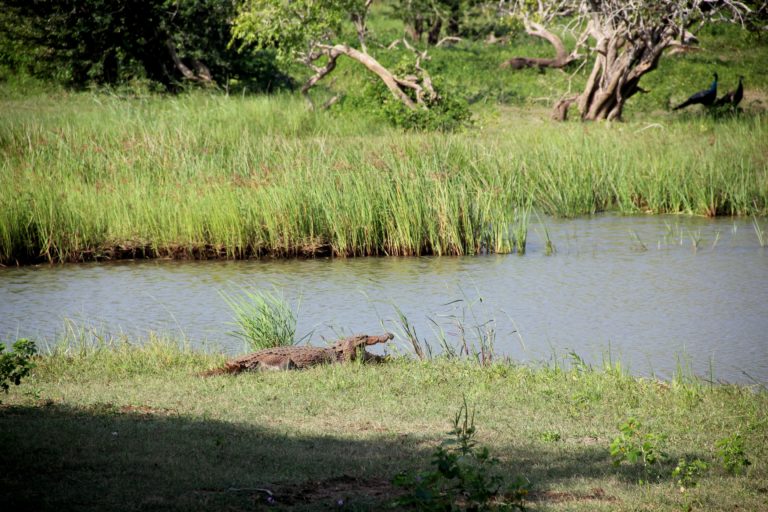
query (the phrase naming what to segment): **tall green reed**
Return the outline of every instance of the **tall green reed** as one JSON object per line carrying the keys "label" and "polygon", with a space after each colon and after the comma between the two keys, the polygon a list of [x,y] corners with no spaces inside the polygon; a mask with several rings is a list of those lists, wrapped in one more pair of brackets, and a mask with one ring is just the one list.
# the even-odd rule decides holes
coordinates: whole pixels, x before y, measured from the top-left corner
{"label": "tall green reed", "polygon": [[768,210],[768,164],[760,142],[768,137],[768,122],[759,116],[706,123],[702,133],[681,122],[660,130],[636,132],[630,123],[614,128],[600,125],[550,124],[519,120],[515,128],[458,134],[401,133],[358,117],[307,112],[299,100],[284,96],[239,99],[201,94],[130,101],[95,95],[72,94],[56,99],[43,96],[37,102],[5,101],[0,127],[0,262],[104,259],[130,255],[235,258],[268,254],[279,256],[330,254],[337,256],[507,253],[524,252],[530,211],[568,217],[612,209],[626,213],[765,214]]}
{"label": "tall green reed", "polygon": [[242,340],[246,347],[253,351],[269,348],[294,345],[297,341],[295,340],[297,321],[297,315],[283,296],[276,291],[274,293],[262,290],[252,292],[241,288],[238,293],[232,293],[220,292],[223,298],[232,311],[237,329],[230,334]]}
{"label": "tall green reed", "polygon": [[409,343],[415,355],[421,360],[429,360],[437,356],[448,359],[458,359],[465,358],[476,362],[483,366],[492,364],[496,358],[495,344],[497,335],[495,318],[480,310],[484,305],[483,298],[479,294],[473,299],[462,289],[462,297],[443,305],[451,308],[449,312],[426,317],[439,347],[439,353],[427,338],[420,338],[413,323],[397,305],[392,305],[398,319],[394,320],[396,335]]}
{"label": "tall green reed", "polygon": [[768,243],[768,239],[765,235],[765,232],[758,222],[756,217],[753,216],[753,225],[756,236],[758,240],[760,247],[765,247]]}

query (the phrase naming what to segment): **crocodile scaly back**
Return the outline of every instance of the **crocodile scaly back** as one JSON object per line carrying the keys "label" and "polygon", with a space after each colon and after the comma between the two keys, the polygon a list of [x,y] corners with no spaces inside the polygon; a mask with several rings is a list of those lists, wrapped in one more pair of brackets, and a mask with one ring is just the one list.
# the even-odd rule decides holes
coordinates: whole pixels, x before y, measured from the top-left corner
{"label": "crocodile scaly back", "polygon": [[201,373],[201,376],[210,376],[226,374],[235,374],[245,371],[302,369],[322,364],[354,361],[360,353],[364,361],[382,361],[381,357],[364,351],[366,346],[387,342],[394,338],[390,332],[384,335],[376,336],[360,335],[349,337],[338,341],[329,347],[291,346],[268,348],[227,361],[223,367],[214,369]]}

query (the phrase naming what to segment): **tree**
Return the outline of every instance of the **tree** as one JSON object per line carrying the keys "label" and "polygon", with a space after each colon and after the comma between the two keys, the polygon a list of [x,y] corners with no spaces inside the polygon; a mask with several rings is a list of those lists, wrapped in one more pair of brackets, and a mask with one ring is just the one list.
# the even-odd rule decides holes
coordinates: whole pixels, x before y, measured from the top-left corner
{"label": "tree", "polygon": [[[312,106],[309,90],[335,69],[339,58],[344,55],[356,62],[378,77],[396,99],[410,110],[426,109],[438,99],[429,74],[420,64],[427,54],[415,52],[414,74],[399,77],[383,65],[370,54],[366,45],[367,28],[366,19],[372,0],[296,0],[288,2],[281,0],[245,0],[241,5],[233,26],[233,35],[242,42],[241,48],[252,46],[262,49],[273,48],[277,51],[278,58],[284,61],[297,61],[310,68],[313,73],[300,90]],[[351,27],[356,35],[358,48],[344,41],[344,29]]]}
{"label": "tree", "polygon": [[499,26],[495,3],[484,0],[399,0],[393,4],[395,17],[404,21],[407,34],[413,41],[422,42],[426,33],[426,43],[430,45],[439,45],[445,41],[456,41],[465,37],[483,37],[495,31]]}
{"label": "tree", "polygon": [[[644,75],[656,69],[665,49],[669,47],[678,39],[683,40],[687,31],[695,32],[709,21],[722,21],[743,23],[750,10],[745,4],[736,0],[564,0],[556,2],[562,12],[583,26],[579,40],[592,41],[590,52],[595,60],[584,90],[580,94],[566,97],[557,102],[553,114],[554,119],[565,120],[570,105],[577,104],[582,120],[620,120],[627,100],[643,89],[638,84]],[[534,1],[510,1],[508,13],[528,17],[543,5],[541,0]]]}
{"label": "tree", "polygon": [[407,33],[410,38],[417,42],[421,42],[425,33],[427,34],[427,43],[433,45],[438,44],[445,16],[440,1],[424,0],[399,0],[397,7],[396,14],[402,19],[405,24]]}
{"label": "tree", "polygon": [[273,85],[277,71],[269,55],[243,55],[227,47],[231,38],[229,22],[235,13],[235,0],[101,0],[0,0],[0,65],[46,79],[55,79],[74,86],[92,84],[119,84],[136,78],[149,80],[171,89],[186,82],[209,85],[226,83],[229,78],[239,78],[250,81],[262,79],[265,89]]}

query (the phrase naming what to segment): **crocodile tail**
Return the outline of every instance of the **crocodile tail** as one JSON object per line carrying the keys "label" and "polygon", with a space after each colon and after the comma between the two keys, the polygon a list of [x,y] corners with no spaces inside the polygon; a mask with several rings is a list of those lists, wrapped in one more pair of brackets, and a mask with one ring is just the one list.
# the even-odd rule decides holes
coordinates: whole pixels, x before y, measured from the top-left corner
{"label": "crocodile tail", "polygon": [[228,373],[225,368],[216,368],[205,371],[197,373],[199,377],[210,377],[218,375],[220,375]]}

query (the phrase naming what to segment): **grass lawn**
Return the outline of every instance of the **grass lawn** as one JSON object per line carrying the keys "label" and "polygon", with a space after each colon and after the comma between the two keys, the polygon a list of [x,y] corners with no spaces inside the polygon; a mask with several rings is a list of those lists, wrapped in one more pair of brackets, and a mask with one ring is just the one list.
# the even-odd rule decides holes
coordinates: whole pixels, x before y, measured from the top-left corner
{"label": "grass lawn", "polygon": [[[382,510],[406,491],[391,484],[398,472],[427,470],[434,451],[447,436],[464,397],[475,414],[478,441],[500,460],[495,469],[509,484],[519,475],[531,483],[525,504],[531,510],[768,510],[768,476],[766,463],[768,396],[764,390],[727,385],[712,385],[681,376],[669,383],[626,376],[618,365],[594,368],[530,367],[501,363],[486,367],[465,361],[396,359],[387,364],[366,366],[356,364],[318,367],[307,371],[273,372],[202,378],[196,372],[222,364],[222,356],[180,350],[164,342],[153,342],[139,348],[124,344],[101,349],[61,350],[38,358],[33,374],[3,397],[0,409],[0,501],[15,510],[249,510],[265,508],[303,510]],[[622,435],[619,427],[635,417],[637,432],[625,432],[625,446],[666,455],[654,464],[624,460],[615,466],[610,455],[610,444]],[[683,457],[689,467],[698,459],[708,468],[689,471],[690,479],[682,483],[671,475]],[[269,490],[275,503],[267,504]]]}

